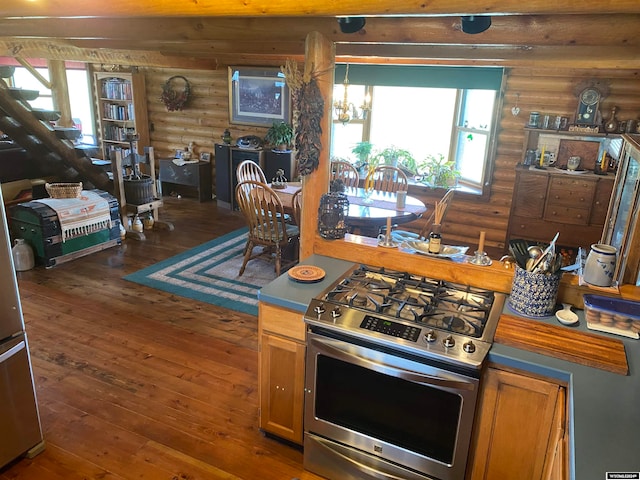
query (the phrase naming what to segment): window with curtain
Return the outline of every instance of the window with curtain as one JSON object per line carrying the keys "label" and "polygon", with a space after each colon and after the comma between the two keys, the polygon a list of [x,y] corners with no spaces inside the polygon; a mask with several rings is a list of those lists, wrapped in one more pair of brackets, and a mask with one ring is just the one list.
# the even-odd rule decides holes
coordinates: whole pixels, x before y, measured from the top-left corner
{"label": "window with curtain", "polygon": [[[503,73],[500,68],[350,65],[348,93],[348,101],[358,107],[364,104],[365,94],[370,94],[370,110],[362,112],[357,108],[350,121],[344,124],[338,119],[335,109],[333,115],[331,157],[358,163],[357,156],[351,151],[360,142],[371,142],[373,154],[391,146],[408,151],[415,160],[412,170],[411,183],[428,186],[430,180],[427,161],[433,157],[449,163],[458,176],[458,189],[481,195],[488,184],[493,160],[493,134]],[[342,101],[344,97],[344,65],[337,65],[336,70],[334,92],[334,100]]]}

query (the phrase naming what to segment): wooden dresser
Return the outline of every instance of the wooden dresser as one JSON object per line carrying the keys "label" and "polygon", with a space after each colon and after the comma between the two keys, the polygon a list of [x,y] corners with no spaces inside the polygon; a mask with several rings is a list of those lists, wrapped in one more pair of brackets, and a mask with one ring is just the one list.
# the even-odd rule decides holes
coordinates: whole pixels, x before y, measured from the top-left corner
{"label": "wooden dresser", "polygon": [[539,169],[518,166],[516,170],[516,179],[506,241],[513,239],[523,239],[540,242],[549,242],[557,232],[561,232],[557,244],[572,247],[581,246],[587,248],[593,243],[599,242],[602,234],[615,177],[613,173],[604,176],[591,173],[577,174],[570,174],[552,169]]}

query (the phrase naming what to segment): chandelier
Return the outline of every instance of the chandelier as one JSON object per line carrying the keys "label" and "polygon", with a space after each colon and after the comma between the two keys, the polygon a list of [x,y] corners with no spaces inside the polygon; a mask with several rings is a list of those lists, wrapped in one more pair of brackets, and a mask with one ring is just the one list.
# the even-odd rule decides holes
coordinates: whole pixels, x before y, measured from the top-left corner
{"label": "chandelier", "polygon": [[354,103],[348,101],[348,95],[349,79],[348,81],[349,64],[346,64],[345,76],[343,82],[343,97],[342,101],[336,100],[333,105],[337,119],[345,125],[353,119],[366,119],[368,113],[371,109],[371,101],[370,94],[367,92],[362,104],[357,108]]}

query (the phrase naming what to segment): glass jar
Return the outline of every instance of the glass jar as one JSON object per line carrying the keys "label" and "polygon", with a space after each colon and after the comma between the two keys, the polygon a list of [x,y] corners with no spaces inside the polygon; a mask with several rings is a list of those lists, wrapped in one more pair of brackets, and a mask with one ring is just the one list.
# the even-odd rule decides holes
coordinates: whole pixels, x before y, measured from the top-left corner
{"label": "glass jar", "polygon": [[30,245],[23,239],[15,239],[12,249],[12,254],[15,271],[26,271],[35,267],[35,260],[33,251]]}
{"label": "glass jar", "polygon": [[428,252],[434,254],[439,254],[441,249],[441,224],[434,224],[431,231],[429,235],[429,239]]}

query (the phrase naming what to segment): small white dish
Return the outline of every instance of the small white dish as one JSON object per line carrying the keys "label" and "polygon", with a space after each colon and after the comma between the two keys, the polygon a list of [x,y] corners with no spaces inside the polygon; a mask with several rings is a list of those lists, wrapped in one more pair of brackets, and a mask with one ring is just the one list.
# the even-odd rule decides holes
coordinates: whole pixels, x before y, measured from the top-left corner
{"label": "small white dish", "polygon": [[574,325],[579,321],[579,317],[571,310],[571,304],[563,304],[563,309],[556,312],[556,317],[561,324],[568,325]]}

